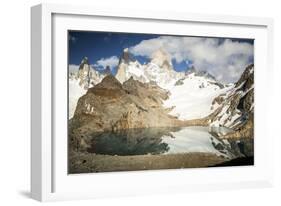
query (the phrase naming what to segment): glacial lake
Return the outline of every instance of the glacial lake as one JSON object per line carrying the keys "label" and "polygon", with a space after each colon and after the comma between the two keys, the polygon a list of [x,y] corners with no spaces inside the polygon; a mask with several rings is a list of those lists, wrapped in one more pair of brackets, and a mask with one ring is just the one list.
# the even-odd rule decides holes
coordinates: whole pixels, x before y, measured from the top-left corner
{"label": "glacial lake", "polygon": [[228,132],[227,128],[216,128],[193,126],[192,127],[172,128],[156,128],[134,129],[124,130],[116,132],[112,132],[94,133],[90,138],[91,145],[87,152],[108,155],[122,155],[120,156],[129,155],[162,154],[193,153],[197,152],[204,153],[212,153],[228,157],[232,157],[235,156],[235,149],[239,148],[240,142],[231,142],[231,143],[225,140],[220,140],[215,137],[212,132],[221,133]]}

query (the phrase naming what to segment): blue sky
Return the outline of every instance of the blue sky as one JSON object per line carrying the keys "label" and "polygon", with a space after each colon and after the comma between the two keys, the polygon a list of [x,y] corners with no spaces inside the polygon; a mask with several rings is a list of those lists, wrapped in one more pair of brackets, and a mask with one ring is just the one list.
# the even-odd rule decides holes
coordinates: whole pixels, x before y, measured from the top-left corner
{"label": "blue sky", "polygon": [[[221,78],[230,81],[235,81],[228,72],[222,70],[226,68],[232,69],[232,76],[236,76],[234,73],[238,71],[237,67],[242,67],[246,64],[253,63],[253,47],[254,41],[249,39],[230,39],[220,38],[194,37],[166,36],[151,34],[115,33],[111,32],[71,31],[70,30],[68,35],[69,47],[69,65],[79,65],[83,57],[88,57],[90,64],[94,65],[95,68],[102,70],[108,63],[114,74],[116,71],[118,60],[124,48],[129,48],[137,60],[142,64],[149,61],[152,52],[157,49],[160,45],[170,54],[175,71],[184,71],[193,65],[200,70],[208,70],[215,76],[223,73]],[[223,64],[218,65],[219,62],[223,62]],[[223,55],[227,52],[227,56]],[[219,57],[224,58],[223,61]]]}
{"label": "blue sky", "polygon": [[[96,64],[98,60],[104,58],[108,58],[112,56],[117,56],[118,58],[121,56],[123,49],[130,47],[139,43],[143,40],[160,37],[159,35],[133,34],[122,33],[100,32],[90,32],[71,31],[69,34],[69,64],[79,65],[83,57],[88,57],[90,64]],[[147,62],[148,58],[141,56],[137,56],[136,59],[141,63]],[[115,67],[111,69],[116,69]]]}

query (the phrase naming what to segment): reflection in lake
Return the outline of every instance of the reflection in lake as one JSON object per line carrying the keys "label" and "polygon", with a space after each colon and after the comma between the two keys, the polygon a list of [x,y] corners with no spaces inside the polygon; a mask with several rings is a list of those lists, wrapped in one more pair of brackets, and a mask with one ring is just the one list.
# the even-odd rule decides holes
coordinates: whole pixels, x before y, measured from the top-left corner
{"label": "reflection in lake", "polygon": [[161,154],[167,152],[169,149],[168,143],[162,142],[162,136],[168,136],[172,138],[171,132],[174,131],[180,130],[180,128],[146,128],[142,129],[132,129],[124,130],[116,132],[110,132],[96,133],[92,134],[91,146],[87,151],[98,154],[119,155],[132,155],[155,154]]}
{"label": "reflection in lake", "polygon": [[[111,132],[95,133],[90,136],[90,147],[87,151],[91,153],[113,155],[139,155],[148,154],[191,153],[197,152],[212,153],[229,157],[246,156],[240,151],[241,139],[239,142],[233,141],[232,142],[220,140],[213,136],[208,127],[204,127],[192,126],[194,127],[172,128],[154,128],[134,129],[124,130],[117,132]],[[253,142],[248,142],[245,145],[242,140],[242,144],[247,146],[248,150],[246,151],[253,151]]]}
{"label": "reflection in lake", "polygon": [[[218,154],[222,153],[217,149],[216,150],[216,145],[220,144],[220,141],[211,135],[208,131],[208,127],[186,127],[176,132],[172,132],[172,133],[175,137],[174,139],[164,136],[163,138],[163,142],[167,143],[169,146],[169,151],[166,152],[168,153],[187,153],[196,152],[213,153]],[[226,150],[225,146],[221,148],[221,151]],[[224,152],[227,153],[227,151]]]}

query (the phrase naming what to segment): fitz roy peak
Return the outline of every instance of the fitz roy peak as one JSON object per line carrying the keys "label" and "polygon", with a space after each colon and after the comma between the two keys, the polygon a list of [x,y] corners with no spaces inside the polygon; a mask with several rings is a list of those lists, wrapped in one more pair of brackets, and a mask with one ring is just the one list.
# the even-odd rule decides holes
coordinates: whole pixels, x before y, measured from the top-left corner
{"label": "fitz roy peak", "polygon": [[119,60],[119,63],[117,69],[116,78],[122,83],[126,81],[131,77],[134,79],[144,83],[149,81],[145,75],[144,76],[143,66],[135,59],[133,57],[131,53],[129,53],[129,49],[127,48],[125,48]]}
{"label": "fitz roy peak", "polygon": [[171,84],[175,83],[178,79],[184,77],[184,72],[178,72],[174,71],[170,58],[167,52],[163,49],[156,50],[152,55],[150,62],[146,64],[142,65],[133,57],[128,48],[126,48],[121,56],[117,70],[116,78],[122,83],[127,80],[131,77],[135,80],[137,80],[144,83],[153,82],[164,88]]}

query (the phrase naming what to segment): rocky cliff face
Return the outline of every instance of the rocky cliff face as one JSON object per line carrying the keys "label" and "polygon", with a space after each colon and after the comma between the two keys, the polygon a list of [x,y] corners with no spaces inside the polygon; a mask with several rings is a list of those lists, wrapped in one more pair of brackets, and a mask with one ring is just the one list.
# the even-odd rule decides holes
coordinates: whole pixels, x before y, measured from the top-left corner
{"label": "rocky cliff face", "polygon": [[149,81],[144,74],[143,69],[143,65],[140,64],[133,56],[129,51],[128,48],[125,48],[119,60],[119,63],[117,69],[116,77],[118,80],[118,81],[122,83],[126,81],[131,77],[136,80],[143,82],[149,82]]}
{"label": "rocky cliff face", "polygon": [[176,72],[173,68],[170,57],[168,56],[164,50],[161,49],[153,53],[152,57],[149,63],[143,66],[145,76],[146,76],[149,81],[154,82],[159,86],[163,88],[168,89],[178,81],[179,79],[184,78],[185,74],[184,72]]}
{"label": "rocky cliff face", "polygon": [[184,72],[176,72],[173,67],[171,60],[167,52],[163,49],[156,50],[152,55],[150,61],[146,64],[140,64],[130,53],[128,49],[124,49],[119,61],[119,66],[118,64],[116,78],[122,83],[126,81],[131,77],[135,80],[137,80],[144,83],[153,82],[159,86],[166,89],[169,85],[173,85],[176,81],[185,76]]}
{"label": "rocky cliff face", "polygon": [[253,138],[254,114],[254,65],[249,65],[245,70],[238,81],[236,82],[235,87],[231,90],[225,93],[220,95],[213,100],[212,106],[217,108],[212,114],[208,116],[209,122],[211,126],[223,126],[234,129],[234,131],[224,135],[224,138]]}
{"label": "rocky cliff face", "polygon": [[123,83],[123,86],[114,76],[110,75],[104,78],[102,82],[93,87],[88,89],[87,93],[79,99],[74,115],[70,123],[70,130],[71,136],[80,138],[81,137],[89,135],[94,132],[113,131],[119,131],[124,129],[158,127],[168,127],[179,126],[182,122],[170,115],[169,115],[167,110],[162,105],[163,100],[168,99],[168,92],[156,85],[140,82],[131,78]]}
{"label": "rocky cliff face", "polygon": [[99,83],[107,74],[105,73],[103,74],[99,72],[92,68],[89,62],[87,57],[84,57],[82,60],[80,65],[78,71],[72,72],[69,75],[69,119],[72,118],[77,104],[78,99],[87,92],[88,88],[89,88]]}
{"label": "rocky cliff face", "polygon": [[157,50],[152,54],[151,59],[151,63],[154,64],[158,65],[161,68],[168,71],[173,71],[173,67],[170,55],[162,48],[161,48]]}
{"label": "rocky cliff face", "polygon": [[84,57],[81,62],[76,78],[79,82],[79,86],[84,87],[84,89],[87,89],[98,83],[104,78],[105,74],[102,74],[91,67],[91,65],[90,65],[87,57]]}

